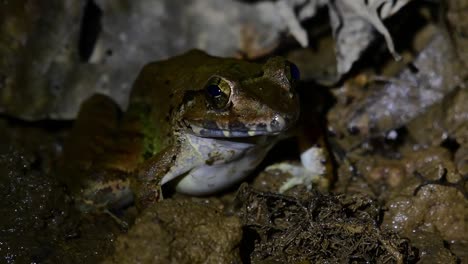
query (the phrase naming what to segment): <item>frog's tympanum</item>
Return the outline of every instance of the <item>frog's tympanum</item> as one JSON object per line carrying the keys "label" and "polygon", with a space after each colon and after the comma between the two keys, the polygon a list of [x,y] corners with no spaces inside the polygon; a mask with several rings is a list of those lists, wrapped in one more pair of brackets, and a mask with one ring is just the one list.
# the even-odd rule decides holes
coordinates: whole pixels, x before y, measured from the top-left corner
{"label": "frog's tympanum", "polygon": [[156,201],[159,197],[160,186],[167,183],[173,183],[177,191],[193,195],[205,195],[219,191],[239,181],[255,168],[262,160],[268,151],[297,120],[299,112],[298,98],[293,87],[299,76],[298,68],[281,57],[271,58],[263,64],[250,63],[243,60],[212,57],[200,51],[191,51],[185,54],[163,61],[148,64],[141,71],[132,89],[128,110],[122,114],[110,98],[98,94],[84,103],[69,140],[65,145],[62,174],[73,192],[81,209],[86,211],[96,207],[117,207],[132,200],[132,194],[136,195],[137,201],[143,205]]}

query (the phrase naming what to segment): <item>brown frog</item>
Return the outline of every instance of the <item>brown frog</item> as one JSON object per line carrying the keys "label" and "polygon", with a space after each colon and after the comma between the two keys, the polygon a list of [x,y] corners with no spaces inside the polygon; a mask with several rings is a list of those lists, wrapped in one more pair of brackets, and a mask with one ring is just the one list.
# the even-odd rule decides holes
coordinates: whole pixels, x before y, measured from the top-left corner
{"label": "brown frog", "polygon": [[241,180],[261,162],[270,148],[293,126],[299,115],[299,103],[294,87],[299,78],[297,66],[280,57],[271,58],[263,64],[252,63],[237,59],[213,57],[201,51],[193,50],[182,55],[145,65],[134,84],[126,112],[121,112],[116,104],[106,96],[95,95],[83,104],[74,128],[65,146],[60,173],[70,187],[81,211],[91,211],[97,208],[116,208],[132,201],[135,194],[139,204],[144,206],[160,199],[160,186],[167,183],[173,183],[177,191],[193,195],[204,195],[217,192]]}

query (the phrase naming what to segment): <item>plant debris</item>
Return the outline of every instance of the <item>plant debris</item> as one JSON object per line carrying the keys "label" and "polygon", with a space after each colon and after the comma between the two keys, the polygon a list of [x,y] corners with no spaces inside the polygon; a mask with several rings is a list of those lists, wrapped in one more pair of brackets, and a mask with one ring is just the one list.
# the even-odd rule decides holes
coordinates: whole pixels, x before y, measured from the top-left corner
{"label": "plant debris", "polygon": [[407,240],[387,230],[383,230],[379,228],[381,209],[376,202],[363,196],[326,195],[315,191],[310,193],[302,198],[298,198],[260,191],[245,186],[240,189],[237,198],[242,206],[241,215],[247,237],[256,237],[254,244],[249,247],[244,248],[244,254],[250,254],[250,262],[255,263],[263,263],[270,261],[277,263],[302,263],[306,260],[310,263],[350,263],[355,262],[378,263],[411,263],[416,261],[417,253]]}

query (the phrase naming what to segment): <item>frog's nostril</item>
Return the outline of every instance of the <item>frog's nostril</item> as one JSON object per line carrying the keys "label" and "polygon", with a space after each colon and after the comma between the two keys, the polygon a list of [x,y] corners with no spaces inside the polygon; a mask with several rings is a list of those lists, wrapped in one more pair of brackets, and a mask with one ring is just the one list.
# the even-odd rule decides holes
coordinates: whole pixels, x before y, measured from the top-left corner
{"label": "frog's nostril", "polygon": [[283,130],[286,124],[286,123],[285,119],[281,116],[277,114],[274,117],[270,123],[269,130],[271,132],[275,131],[279,131]]}

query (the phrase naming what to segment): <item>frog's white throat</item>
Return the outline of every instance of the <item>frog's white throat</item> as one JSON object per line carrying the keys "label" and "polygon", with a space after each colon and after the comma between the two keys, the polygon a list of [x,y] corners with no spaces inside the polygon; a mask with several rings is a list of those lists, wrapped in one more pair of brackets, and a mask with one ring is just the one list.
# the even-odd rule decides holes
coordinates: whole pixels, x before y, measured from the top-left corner
{"label": "frog's white throat", "polygon": [[259,136],[246,141],[236,140],[229,140],[229,138],[208,138],[187,134],[181,138],[182,142],[181,150],[180,154],[176,157],[175,164],[163,178],[162,183],[163,184],[173,180],[175,181],[177,191],[192,195],[208,195],[225,189],[240,181],[258,166],[272,146],[277,142],[278,138],[270,136]]}

